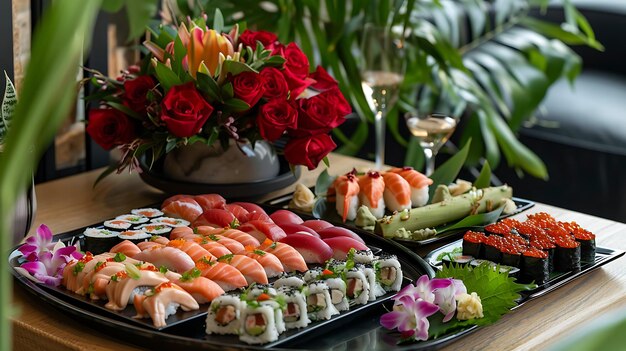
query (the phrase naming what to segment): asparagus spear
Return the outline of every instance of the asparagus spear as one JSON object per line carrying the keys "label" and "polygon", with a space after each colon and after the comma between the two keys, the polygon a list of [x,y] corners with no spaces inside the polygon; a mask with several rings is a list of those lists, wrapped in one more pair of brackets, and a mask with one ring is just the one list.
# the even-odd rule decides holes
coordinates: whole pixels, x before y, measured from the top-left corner
{"label": "asparagus spear", "polygon": [[504,200],[512,198],[512,188],[505,185],[504,186],[473,190],[468,193],[459,196],[447,197],[440,202],[420,207],[386,216],[377,221],[375,227],[375,233],[387,237],[393,237],[398,229],[403,228],[409,231],[435,227],[441,225],[460,219],[469,215],[491,211],[492,210],[503,204]]}

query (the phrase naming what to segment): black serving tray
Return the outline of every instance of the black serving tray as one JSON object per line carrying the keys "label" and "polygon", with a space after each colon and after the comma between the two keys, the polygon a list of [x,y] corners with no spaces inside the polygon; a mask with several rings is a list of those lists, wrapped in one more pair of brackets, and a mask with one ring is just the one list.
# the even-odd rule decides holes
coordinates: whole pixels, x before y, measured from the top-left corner
{"label": "black serving tray", "polygon": [[[524,303],[536,298],[544,295],[582,276],[587,274],[596,269],[624,255],[625,251],[616,250],[608,248],[596,247],[596,253],[594,262],[581,262],[581,269],[578,271],[556,272],[551,273],[550,278],[543,284],[532,290],[519,292],[522,298],[518,301],[517,308]],[[425,259],[434,269],[441,269],[443,262],[436,259],[443,253],[450,252],[456,248],[462,247],[462,239],[461,239],[435,249],[426,255]]]}
{"label": "black serving tray", "polygon": [[[392,239],[402,244],[412,248],[441,242],[459,237],[464,233],[467,228],[458,228],[445,231],[430,238],[422,240],[415,240],[396,238]],[[372,233],[361,228],[351,221],[342,222],[341,218],[336,213],[334,207],[327,207],[321,219],[325,220],[336,225],[343,226],[361,232],[365,232]],[[512,213],[499,215],[498,220],[500,220],[518,214],[533,207],[535,203],[529,200],[513,197],[512,199],[516,206],[516,210]],[[271,206],[286,208],[293,195],[291,194],[270,200],[266,203]],[[293,209],[289,209],[301,215],[311,216],[311,214],[304,213]],[[461,220],[446,224],[446,226],[459,222]],[[445,227],[441,226],[434,229]]]}
{"label": "black serving tray", "polygon": [[[204,318],[208,305],[200,306],[206,310],[190,314],[181,311],[167,320],[167,327],[159,329],[153,328],[150,319],[138,320],[131,317],[135,314],[130,305],[128,313],[118,313],[104,308],[102,303],[94,302],[64,289],[52,287],[34,282],[14,269],[19,264],[18,257],[20,253],[17,246],[10,252],[8,259],[14,279],[30,293],[64,313],[72,315],[105,333],[109,333],[119,339],[145,347],[162,349],[172,347],[199,350],[248,349],[297,349],[326,347],[330,348],[340,345],[348,345],[349,349],[366,347],[371,350],[405,350],[428,349],[439,347],[473,330],[473,328],[450,334],[434,340],[401,346],[397,345],[398,336],[381,327],[379,323],[380,316],[391,308],[391,298],[394,294],[388,294],[368,304],[359,306],[325,321],[316,322],[303,329],[287,331],[281,335],[278,341],[260,346],[253,346],[241,343],[236,336],[218,336],[206,334]],[[395,254],[401,263],[406,284],[417,279],[422,275],[434,276],[434,269],[419,256],[401,245],[372,234],[362,231],[358,233],[372,249]],[[55,240],[73,243],[80,239],[85,227],[54,236]],[[365,340],[376,340],[372,343],[361,344]],[[101,222],[88,227],[98,227]]]}

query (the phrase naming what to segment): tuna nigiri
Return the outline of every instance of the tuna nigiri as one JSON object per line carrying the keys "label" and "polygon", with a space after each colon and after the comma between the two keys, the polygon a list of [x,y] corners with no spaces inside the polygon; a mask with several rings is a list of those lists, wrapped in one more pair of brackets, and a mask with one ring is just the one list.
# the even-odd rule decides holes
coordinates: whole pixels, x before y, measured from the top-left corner
{"label": "tuna nigiri", "polygon": [[402,177],[409,183],[411,191],[411,199],[413,207],[418,207],[426,205],[428,201],[429,197],[429,187],[434,181],[421,173],[415,170],[411,167],[404,167],[402,168],[395,168],[389,171],[398,174]]}
{"label": "tuna nigiri", "polygon": [[362,243],[352,238],[345,236],[338,236],[322,240],[330,246],[333,251],[333,258],[339,260],[345,260],[347,256],[348,251],[352,248],[356,249],[357,251],[362,250],[366,250],[369,248]]}
{"label": "tuna nigiri", "polygon": [[290,245],[299,252],[307,263],[323,263],[332,257],[333,253],[332,249],[324,242],[320,238],[306,234],[294,233],[281,240],[281,242]]}
{"label": "tuna nigiri", "polygon": [[353,171],[344,175],[338,177],[335,181],[336,205],[336,209],[338,213],[342,218],[343,222],[347,220],[353,220],[356,218],[358,205],[358,195],[360,190],[354,169]]}
{"label": "tuna nigiri", "polygon": [[378,171],[370,171],[365,175],[361,176],[358,181],[360,189],[359,196],[360,203],[368,208],[374,217],[381,219],[385,212],[385,202],[383,196],[385,188],[385,181]]}
{"label": "tuna nigiri", "polygon": [[386,206],[392,211],[401,211],[405,209],[410,209],[412,204],[411,201],[411,191],[409,183],[397,173],[390,172],[386,172],[383,176],[385,184],[385,189],[383,195]]}
{"label": "tuna nigiri", "polygon": [[226,206],[225,204],[225,209],[234,215],[240,223],[244,223],[248,221],[249,212],[244,208],[243,207],[236,204],[227,204]]}
{"label": "tuna nigiri", "polygon": [[264,241],[267,238],[273,241],[277,241],[283,238],[287,235],[283,229],[271,221],[263,220],[249,220],[248,222],[241,225],[238,229],[251,235],[257,239],[260,242]]}
{"label": "tuna nigiri", "polygon": [[208,226],[224,228],[224,227],[228,227],[235,222],[236,218],[233,214],[228,211],[224,209],[209,209],[200,214],[196,220],[192,222],[194,227],[203,226]]}
{"label": "tuna nigiri", "polygon": [[270,216],[274,223],[280,226],[281,225],[287,223],[300,224],[304,222],[302,218],[293,212],[286,210],[280,210],[273,212]]}
{"label": "tuna nigiri", "polygon": [[203,211],[210,209],[224,209],[226,204],[226,200],[222,196],[218,194],[205,194],[201,195],[197,195],[192,198],[202,207]]}
{"label": "tuna nigiri", "polygon": [[364,240],[357,234],[351,230],[341,227],[329,227],[331,228],[326,228],[318,232],[321,239],[325,239],[333,237],[342,236],[349,237],[364,244]]}
{"label": "tuna nigiri", "polygon": [[324,220],[316,219],[311,219],[313,220],[308,220],[303,222],[302,225],[310,228],[317,232],[321,230],[326,228],[333,227],[334,225]]}

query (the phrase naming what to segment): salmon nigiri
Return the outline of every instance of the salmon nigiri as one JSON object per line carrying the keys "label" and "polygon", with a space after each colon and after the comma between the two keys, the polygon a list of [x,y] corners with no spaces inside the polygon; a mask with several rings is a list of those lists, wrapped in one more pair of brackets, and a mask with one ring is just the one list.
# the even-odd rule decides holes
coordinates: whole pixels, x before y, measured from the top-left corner
{"label": "salmon nigiri", "polygon": [[260,263],[263,267],[265,271],[268,278],[276,277],[281,274],[284,270],[283,266],[280,260],[276,256],[271,253],[267,252],[251,246],[247,246],[244,251],[239,253],[255,260]]}
{"label": "salmon nigiri", "polygon": [[158,267],[164,266],[170,270],[177,272],[182,272],[190,270],[194,267],[194,262],[191,257],[180,249],[166,246],[159,247],[158,245],[154,247],[143,251],[133,257],[138,260],[149,262]]}
{"label": "salmon nigiri", "polygon": [[[218,235],[235,240],[242,244],[244,246],[250,246],[257,247],[260,243],[258,239],[251,235],[247,233],[237,229],[217,228],[207,233],[210,235]],[[236,251],[230,250],[236,253],[243,250]]]}
{"label": "salmon nigiri", "polygon": [[160,210],[167,216],[177,218],[181,218],[191,222],[195,221],[203,212],[202,208],[193,198],[187,197],[183,197],[170,202]]}
{"label": "salmon nigiri", "polygon": [[211,240],[206,237],[198,236],[193,240],[209,252],[216,257],[220,257],[224,255],[233,253],[225,246],[216,241]]}
{"label": "salmon nigiri", "polygon": [[207,278],[200,275],[201,271],[197,269],[193,269],[189,272],[186,272],[181,278],[175,281],[175,283],[186,291],[200,304],[208,303],[217,297],[223,294],[224,290],[215,282]]}
{"label": "salmon nigiri", "polygon": [[191,240],[200,236],[196,233],[195,233],[193,229],[185,226],[185,227],[174,227],[170,233],[170,239],[173,240],[181,238]]}
{"label": "salmon nigiri", "polygon": [[301,254],[293,247],[287,244],[279,242],[274,242],[268,239],[267,239],[258,247],[261,249],[276,256],[280,261],[283,266],[284,270],[289,272],[296,271],[304,272],[308,270],[307,264]]}
{"label": "salmon nigiri", "polygon": [[208,251],[197,243],[193,241],[187,241],[184,239],[178,239],[172,240],[168,243],[168,246],[177,248],[189,255],[194,262],[202,258],[207,256],[212,257],[213,255]]}
{"label": "salmon nigiri", "polygon": [[141,249],[134,243],[129,240],[125,240],[117,244],[110,249],[110,252],[115,253],[122,253],[127,256],[129,257],[133,257],[140,252],[141,252]]}
{"label": "salmon nigiri", "polygon": [[411,191],[409,183],[397,173],[390,172],[386,172],[383,176],[385,184],[385,190],[383,195],[386,206],[392,211],[400,211],[411,208]]}
{"label": "salmon nigiri", "polygon": [[248,284],[252,284],[254,282],[261,284],[268,284],[268,278],[266,273],[263,267],[260,263],[253,259],[249,257],[243,255],[235,254],[223,256],[217,259],[220,262],[226,263],[234,267],[241,272],[244,276]]}
{"label": "salmon nigiri", "polygon": [[428,201],[429,197],[429,187],[434,181],[423,174],[415,170],[411,167],[404,167],[402,168],[395,168],[389,171],[398,174],[402,177],[409,183],[411,191],[411,199],[413,207],[418,207],[426,205]]}
{"label": "salmon nigiri", "polygon": [[338,213],[342,218],[344,223],[346,219],[353,220],[356,218],[358,205],[358,195],[360,190],[355,170],[339,177],[335,181],[336,205],[336,209]]}
{"label": "salmon nigiri", "polygon": [[385,204],[383,196],[385,188],[385,183],[383,178],[379,172],[371,171],[360,177],[358,181],[360,189],[359,196],[360,203],[368,208],[374,217],[381,219],[383,217],[385,210]]}
{"label": "salmon nigiri", "polygon": [[246,279],[242,273],[234,267],[225,263],[217,261],[212,261],[208,259],[202,259],[196,262],[196,266],[200,271],[202,276],[207,278],[213,281],[221,287],[224,291],[228,291],[244,287],[248,285]]}
{"label": "salmon nigiri", "polygon": [[205,238],[209,240],[217,242],[222,245],[226,247],[227,249],[233,253],[240,252],[244,250],[245,246],[241,243],[233,239],[226,237],[222,235],[207,235],[202,237]]}
{"label": "salmon nigiri", "polygon": [[190,294],[175,284],[170,282],[166,282],[158,285],[154,288],[154,294],[148,296],[144,294],[139,295],[132,300],[137,311],[137,317],[140,318],[149,315],[152,319],[153,325],[158,328],[167,326],[166,320],[171,314],[175,313],[176,309],[180,306],[184,311],[199,310],[199,305]]}

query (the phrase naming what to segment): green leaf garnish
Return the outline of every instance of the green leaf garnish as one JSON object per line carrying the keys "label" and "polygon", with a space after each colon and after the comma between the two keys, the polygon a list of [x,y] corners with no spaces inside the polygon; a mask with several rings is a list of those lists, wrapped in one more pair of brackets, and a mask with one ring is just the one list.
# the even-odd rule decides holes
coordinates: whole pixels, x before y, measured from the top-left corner
{"label": "green leaf garnish", "polygon": [[113,258],[115,262],[121,262],[126,260],[126,255],[120,252],[118,252]]}
{"label": "green leaf garnish", "polygon": [[227,254],[222,256],[217,259],[219,262],[223,262],[224,261],[228,263],[230,263],[234,256],[234,254]]}
{"label": "green leaf garnish", "polygon": [[85,262],[80,261],[78,262],[77,262],[73,268],[72,272],[75,276],[84,269],[85,265]]}
{"label": "green leaf garnish", "polygon": [[165,266],[160,266],[159,268],[159,272],[164,274],[168,272],[168,268]]}
{"label": "green leaf garnish", "polygon": [[467,293],[476,292],[481,299],[484,317],[479,319],[460,321],[455,318],[446,323],[442,322],[443,315],[437,315],[430,318],[430,332],[431,337],[436,337],[457,329],[468,327],[472,325],[486,325],[494,323],[499,320],[501,316],[508,312],[517,305],[516,301],[521,297],[519,291],[536,289],[537,284],[522,284],[516,283],[515,279],[509,276],[507,272],[500,272],[498,267],[494,270],[491,266],[484,264],[474,267],[453,264],[444,266],[441,270],[436,273],[436,278],[452,278],[462,280],[467,289]]}
{"label": "green leaf garnish", "polygon": [[180,279],[180,281],[185,282],[190,281],[201,276],[201,271],[197,268],[194,267],[194,268],[188,271],[183,273]]}

